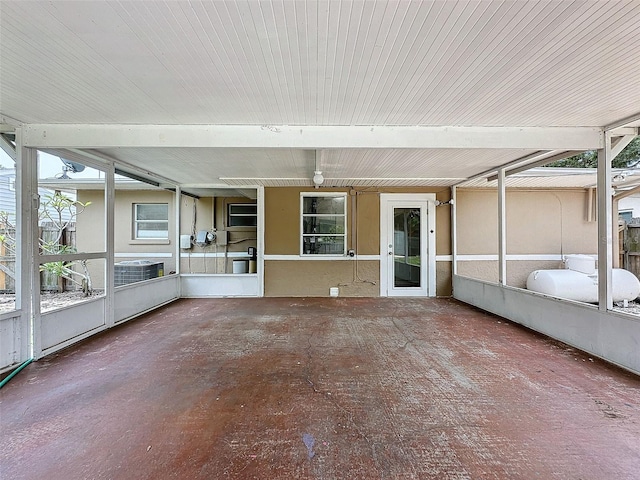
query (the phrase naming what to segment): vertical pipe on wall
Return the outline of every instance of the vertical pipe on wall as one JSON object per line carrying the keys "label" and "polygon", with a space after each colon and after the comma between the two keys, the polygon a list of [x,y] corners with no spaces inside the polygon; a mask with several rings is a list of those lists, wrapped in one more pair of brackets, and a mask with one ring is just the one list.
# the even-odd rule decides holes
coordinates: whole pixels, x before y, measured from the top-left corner
{"label": "vertical pipe on wall", "polygon": [[498,172],[498,250],[499,272],[499,284],[506,285],[506,204],[505,169],[499,169]]}
{"label": "vertical pipe on wall", "polygon": [[597,201],[598,237],[598,288],[599,310],[604,311],[612,309],[613,305],[611,284],[612,280],[612,255],[613,251],[612,244],[613,240],[612,231],[613,222],[612,217],[611,172],[611,135],[609,131],[604,131],[605,148],[598,150],[597,179]]}
{"label": "vertical pipe on wall", "polygon": [[592,222],[595,220],[594,215],[594,188],[589,188],[587,192],[587,222]]}

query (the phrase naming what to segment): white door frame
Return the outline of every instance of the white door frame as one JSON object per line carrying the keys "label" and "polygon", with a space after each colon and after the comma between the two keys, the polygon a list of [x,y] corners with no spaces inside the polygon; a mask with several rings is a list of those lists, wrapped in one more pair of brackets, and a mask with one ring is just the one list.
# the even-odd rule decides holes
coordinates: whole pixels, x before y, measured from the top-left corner
{"label": "white door frame", "polygon": [[[435,199],[435,194],[380,194],[380,296],[436,296],[436,266]],[[421,207],[421,265],[426,268],[421,268],[421,284],[425,287],[394,287],[390,278],[394,271],[388,257],[393,257],[388,246],[393,244],[393,208],[401,208],[403,207]]]}

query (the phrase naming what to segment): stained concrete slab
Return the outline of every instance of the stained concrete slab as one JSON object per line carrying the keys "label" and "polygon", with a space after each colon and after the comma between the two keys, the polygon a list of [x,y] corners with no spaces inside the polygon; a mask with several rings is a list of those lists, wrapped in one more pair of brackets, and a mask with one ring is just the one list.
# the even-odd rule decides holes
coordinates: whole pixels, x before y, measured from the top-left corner
{"label": "stained concrete slab", "polygon": [[640,378],[499,318],[448,299],[267,298],[263,299],[184,299],[28,366],[0,392],[0,479],[127,479],[133,478],[228,479],[633,479],[640,473]]}

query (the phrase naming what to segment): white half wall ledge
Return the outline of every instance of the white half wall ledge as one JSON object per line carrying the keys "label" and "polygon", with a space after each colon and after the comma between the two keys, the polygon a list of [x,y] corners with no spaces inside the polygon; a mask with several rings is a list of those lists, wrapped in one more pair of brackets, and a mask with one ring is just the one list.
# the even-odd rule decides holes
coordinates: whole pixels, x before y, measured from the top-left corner
{"label": "white half wall ledge", "polygon": [[509,149],[588,150],[604,148],[604,133],[602,128],[596,127],[468,126],[298,126],[276,125],[195,125],[53,124],[26,124],[24,128],[23,143],[26,148],[79,148],[83,149],[128,147],[215,148],[284,148],[317,149],[324,148],[441,149]]}
{"label": "white half wall ledge", "polygon": [[636,374],[640,376],[640,317],[611,311],[602,311],[596,306],[555,298],[529,291],[455,275],[453,275],[453,297],[461,301],[502,317],[567,344]]}

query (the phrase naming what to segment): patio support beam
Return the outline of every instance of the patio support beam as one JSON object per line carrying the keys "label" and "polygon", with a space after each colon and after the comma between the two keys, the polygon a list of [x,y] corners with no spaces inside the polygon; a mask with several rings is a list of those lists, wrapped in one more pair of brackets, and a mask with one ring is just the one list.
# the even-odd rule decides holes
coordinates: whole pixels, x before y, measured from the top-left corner
{"label": "patio support beam", "polygon": [[640,186],[637,186],[629,190],[616,193],[616,196],[613,198],[617,201],[618,201],[624,198],[640,193]]}
{"label": "patio support beam", "polygon": [[637,135],[625,135],[618,138],[616,142],[612,142],[611,155],[612,160],[616,158],[633,140]]}
{"label": "patio support beam", "polygon": [[507,285],[506,274],[506,252],[506,197],[505,174],[505,169],[499,169],[498,172],[498,250],[499,272],[499,285]]}
{"label": "patio support beam", "polygon": [[640,120],[640,112],[638,112],[625,118],[608,125],[603,130],[608,131],[621,127],[623,127]]}
{"label": "patio support beam", "polygon": [[5,134],[0,133],[0,148],[5,151],[6,154],[15,161],[17,157],[16,148],[10,141]]}
{"label": "patio support beam", "polygon": [[309,149],[338,148],[374,148],[395,149],[438,148],[483,149],[492,148],[550,150],[587,150],[603,148],[603,130],[598,127],[510,127],[488,126],[315,126],[259,125],[130,125],[108,124],[93,125],[79,124],[27,124],[25,128],[25,146],[37,148],[145,148],[162,147],[185,148],[286,148]]}
{"label": "patio support beam", "polygon": [[[533,168],[548,164],[549,163],[564,159],[578,154],[583,152],[572,150],[546,156],[539,160],[520,166],[510,169],[505,168],[506,172],[505,175],[508,176],[512,175],[529,170]],[[487,178],[487,181],[493,181],[497,180],[497,175],[494,175]]]}
{"label": "patio support beam", "polygon": [[613,226],[612,211],[611,163],[612,159],[611,144],[611,134],[607,131],[605,135],[605,147],[598,150],[597,181],[597,195],[598,209],[597,213],[598,223],[598,289],[599,309],[604,312],[613,308],[612,285],[613,247],[613,237],[612,230]]}

